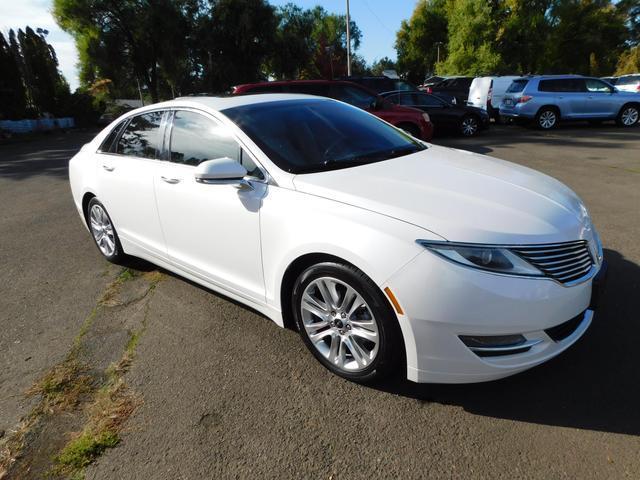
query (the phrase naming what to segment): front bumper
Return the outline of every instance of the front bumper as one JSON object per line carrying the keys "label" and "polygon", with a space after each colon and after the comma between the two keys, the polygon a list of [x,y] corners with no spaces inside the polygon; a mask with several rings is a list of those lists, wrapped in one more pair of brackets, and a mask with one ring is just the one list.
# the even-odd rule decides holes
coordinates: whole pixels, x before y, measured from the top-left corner
{"label": "front bumper", "polygon": [[[456,265],[429,252],[425,251],[394,275],[386,284],[394,293],[405,314],[398,316],[404,338],[407,357],[407,379],[417,382],[450,383],[470,383],[499,379],[525,370],[540,364],[559,354],[580,338],[589,326],[593,318],[592,301],[592,279],[575,286],[568,287],[550,279],[515,277],[488,273]],[[460,336],[483,336],[522,335],[532,347],[521,353],[493,356],[480,356],[462,342]],[[552,329],[572,319],[573,323],[565,336],[552,338]]]}

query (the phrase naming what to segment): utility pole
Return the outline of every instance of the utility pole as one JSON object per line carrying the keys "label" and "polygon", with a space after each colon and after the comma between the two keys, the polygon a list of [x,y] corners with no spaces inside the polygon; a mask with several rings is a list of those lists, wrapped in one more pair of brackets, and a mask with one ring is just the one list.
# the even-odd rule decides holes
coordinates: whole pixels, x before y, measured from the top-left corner
{"label": "utility pole", "polygon": [[444,43],[440,42],[436,42],[437,50],[437,63],[440,63],[440,46]]}
{"label": "utility pole", "polygon": [[350,19],[349,4],[349,0],[346,0],[346,31],[347,53],[347,75],[351,77],[351,55],[350,34]]}

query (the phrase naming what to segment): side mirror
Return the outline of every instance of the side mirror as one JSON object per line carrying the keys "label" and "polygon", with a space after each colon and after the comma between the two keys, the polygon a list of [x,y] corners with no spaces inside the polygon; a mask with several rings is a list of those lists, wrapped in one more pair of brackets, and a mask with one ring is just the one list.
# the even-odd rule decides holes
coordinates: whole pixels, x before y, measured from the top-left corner
{"label": "side mirror", "polygon": [[194,175],[196,182],[210,184],[236,184],[240,187],[245,188],[251,184],[243,179],[247,174],[247,170],[239,162],[227,157],[204,161],[197,166]]}

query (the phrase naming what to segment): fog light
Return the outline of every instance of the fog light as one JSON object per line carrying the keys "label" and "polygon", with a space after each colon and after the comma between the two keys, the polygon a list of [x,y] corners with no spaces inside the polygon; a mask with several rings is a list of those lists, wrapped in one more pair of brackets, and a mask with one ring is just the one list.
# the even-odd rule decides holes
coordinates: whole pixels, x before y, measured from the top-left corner
{"label": "fog light", "polygon": [[465,345],[471,348],[496,347],[516,346],[525,343],[526,339],[521,335],[517,334],[517,335],[487,336],[459,336]]}

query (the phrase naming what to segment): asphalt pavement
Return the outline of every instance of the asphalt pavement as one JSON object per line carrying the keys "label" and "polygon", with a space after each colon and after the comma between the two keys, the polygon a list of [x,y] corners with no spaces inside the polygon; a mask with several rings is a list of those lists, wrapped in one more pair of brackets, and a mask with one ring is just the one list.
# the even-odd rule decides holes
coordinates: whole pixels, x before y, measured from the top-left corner
{"label": "asphalt pavement", "polygon": [[[418,385],[396,379],[376,388],[358,385],[333,376],[314,360],[294,331],[284,330],[252,310],[166,272],[145,304],[145,327],[126,377],[127,386],[143,400],[125,424],[118,447],[106,450],[86,472],[87,479],[320,478],[324,479],[407,478],[640,478],[640,242],[640,127],[629,130],[607,126],[568,126],[549,133],[517,127],[498,126],[474,139],[448,137],[435,139],[435,143],[472,150],[538,169],[566,183],[584,199],[601,234],[610,268],[608,286],[594,323],[585,337],[567,352],[543,366],[502,381],[473,385]],[[68,186],[66,161],[93,133],[76,131],[0,147],[0,429],[1,436],[9,435],[38,399],[24,396],[29,387],[67,354],[83,323],[116,275],[100,256],[75,211]],[[111,317],[134,315],[130,309],[110,311]],[[100,341],[86,347],[100,357]],[[145,272],[155,267],[139,265]]]}

